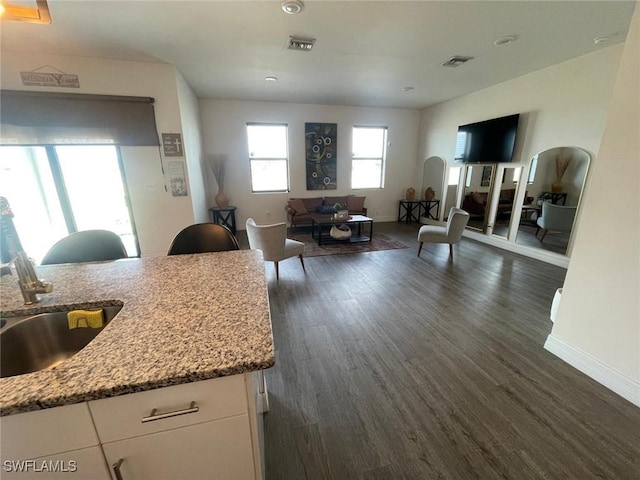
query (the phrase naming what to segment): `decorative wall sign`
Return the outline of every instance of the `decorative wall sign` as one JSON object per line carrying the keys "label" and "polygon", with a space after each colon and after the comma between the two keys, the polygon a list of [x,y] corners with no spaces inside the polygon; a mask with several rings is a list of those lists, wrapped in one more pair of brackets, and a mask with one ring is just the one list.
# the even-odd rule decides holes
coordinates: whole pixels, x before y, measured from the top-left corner
{"label": "decorative wall sign", "polygon": [[490,186],[493,167],[489,166],[485,166],[484,168],[483,166],[481,181],[481,186]]}
{"label": "decorative wall sign", "polygon": [[185,175],[184,166],[182,161],[169,161],[168,164],[168,172],[170,180],[171,190],[172,196],[187,196],[187,187]]}
{"label": "decorative wall sign", "polygon": [[183,142],[182,144],[181,134],[177,133],[162,133],[162,141],[164,153],[164,157],[183,157],[184,155]]}
{"label": "decorative wall sign", "polygon": [[[46,65],[29,72],[20,72],[22,84],[26,86],[41,86],[50,87],[73,88],[80,88],[78,75],[72,74],[68,74],[50,65]],[[46,68],[56,70],[56,72],[46,72],[38,71]]]}
{"label": "decorative wall sign", "polygon": [[330,190],[337,189],[337,160],[336,156],[337,148],[337,124],[329,123],[305,123],[306,178],[307,178],[307,190]]}

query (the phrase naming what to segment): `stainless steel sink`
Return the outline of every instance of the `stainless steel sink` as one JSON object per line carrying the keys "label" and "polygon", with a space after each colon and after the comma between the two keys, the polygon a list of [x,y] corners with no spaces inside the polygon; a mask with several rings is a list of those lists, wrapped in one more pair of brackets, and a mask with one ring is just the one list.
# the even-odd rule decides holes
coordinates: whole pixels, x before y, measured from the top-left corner
{"label": "stainless steel sink", "polygon": [[[7,377],[37,371],[54,366],[69,358],[81,350],[93,340],[105,328],[81,328],[69,329],[66,311],[39,314],[27,317],[6,317],[1,320],[6,321],[0,329],[0,377]],[[103,307],[105,318],[105,324],[112,320],[123,306]]]}

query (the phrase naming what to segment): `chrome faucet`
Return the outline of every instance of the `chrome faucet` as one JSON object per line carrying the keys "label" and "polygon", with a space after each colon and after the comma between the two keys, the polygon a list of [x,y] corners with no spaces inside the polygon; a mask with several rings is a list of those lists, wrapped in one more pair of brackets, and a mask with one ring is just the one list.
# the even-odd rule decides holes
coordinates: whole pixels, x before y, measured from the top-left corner
{"label": "chrome faucet", "polygon": [[42,279],[38,279],[33,265],[24,251],[20,251],[13,261],[19,278],[18,282],[24,299],[25,305],[36,303],[40,301],[37,294],[50,293],[53,291],[53,284]]}
{"label": "chrome faucet", "polygon": [[[33,265],[25,253],[21,243],[13,221],[13,213],[7,199],[4,197],[0,196],[0,259],[4,262],[9,262],[9,259],[15,265],[19,280],[18,282],[26,305],[39,302],[38,294],[45,293],[49,293],[53,291],[53,284],[37,278]],[[11,273],[7,263],[0,268],[0,275],[11,274]]]}

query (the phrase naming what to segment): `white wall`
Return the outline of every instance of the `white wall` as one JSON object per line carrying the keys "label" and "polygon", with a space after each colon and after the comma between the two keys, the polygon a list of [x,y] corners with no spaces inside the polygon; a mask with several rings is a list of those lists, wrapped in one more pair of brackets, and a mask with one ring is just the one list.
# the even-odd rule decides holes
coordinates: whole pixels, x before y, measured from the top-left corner
{"label": "white wall", "polygon": [[176,83],[179,102],[186,163],[187,161],[188,181],[193,210],[193,216],[196,223],[210,222],[208,211],[208,202],[206,196],[204,173],[205,172],[202,155],[202,143],[198,100],[193,91],[180,72],[176,71]]}
{"label": "white wall", "polygon": [[[167,64],[131,62],[82,57],[52,55],[3,53],[1,60],[0,83],[2,89],[115,95],[153,97],[158,132],[181,132],[180,106],[177,93],[175,67]],[[165,191],[166,180],[162,173],[161,163],[163,159],[158,148],[129,147],[122,150],[124,164],[142,256],[165,255],[172,238],[182,226],[193,223],[194,215],[190,197],[172,197],[170,192]],[[79,75],[80,89],[69,89],[34,87],[24,87],[21,83],[19,71],[30,71],[48,64],[59,70]]]}
{"label": "white wall", "polygon": [[[521,114],[514,158],[514,162],[524,165],[536,154],[549,148],[561,146],[576,146],[585,149],[593,157],[598,150],[604,127],[608,102],[611,96],[618,64],[623,46],[616,45],[540,70],[426,109],[422,113],[422,127],[419,151],[422,159],[435,154],[448,161],[448,167],[453,165],[457,129],[460,125],[516,113]],[[469,234],[475,238],[546,260],[566,265],[566,260],[559,255],[518,245],[504,240],[496,240],[490,236]],[[524,195],[523,187],[517,200],[521,202]],[[579,217],[575,227],[579,229],[580,221]]]}
{"label": "white wall", "polygon": [[[202,99],[200,103],[204,149],[206,154],[226,154],[228,159],[225,194],[229,196],[231,204],[236,206],[238,227],[242,229],[247,218],[252,217],[259,223],[274,223],[286,220],[285,207],[288,198],[297,197],[336,196],[351,194],[365,195],[368,214],[378,221],[391,221],[397,218],[398,200],[404,197],[406,189],[412,186],[418,190],[421,186],[422,172],[417,178],[416,169],[420,111],[407,109],[366,108],[265,102],[233,101]],[[246,122],[271,122],[288,124],[290,172],[290,193],[251,194],[250,173],[246,133]],[[388,145],[385,188],[374,190],[350,190],[351,130],[354,125],[376,125],[388,127]],[[306,122],[338,123],[337,176],[338,190],[306,191],[304,128]],[[210,197],[217,192],[208,192]]]}
{"label": "white wall", "polygon": [[636,7],[617,77],[600,150],[592,172],[590,189],[583,198],[582,219],[555,324],[545,346],[559,356],[634,403],[640,407],[640,206],[638,199],[640,184],[640,8]]}

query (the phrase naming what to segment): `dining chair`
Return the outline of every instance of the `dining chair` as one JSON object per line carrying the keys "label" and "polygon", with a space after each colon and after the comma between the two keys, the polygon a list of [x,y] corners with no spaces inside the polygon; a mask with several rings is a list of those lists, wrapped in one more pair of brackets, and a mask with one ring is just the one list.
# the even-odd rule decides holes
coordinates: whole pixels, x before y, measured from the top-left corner
{"label": "dining chair", "polygon": [[240,249],[237,239],[227,226],[211,223],[200,223],[188,226],[179,232],[173,240],[168,251],[168,255],[193,254],[199,253],[216,252],[236,250]]}
{"label": "dining chair", "polygon": [[90,262],[95,261],[106,261],[127,258],[127,251],[120,237],[112,231],[104,230],[86,230],[73,233],[63,238],[53,245],[45,255],[41,261],[41,265]]}

